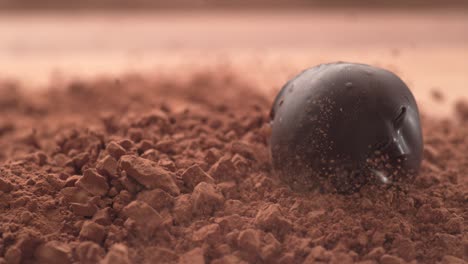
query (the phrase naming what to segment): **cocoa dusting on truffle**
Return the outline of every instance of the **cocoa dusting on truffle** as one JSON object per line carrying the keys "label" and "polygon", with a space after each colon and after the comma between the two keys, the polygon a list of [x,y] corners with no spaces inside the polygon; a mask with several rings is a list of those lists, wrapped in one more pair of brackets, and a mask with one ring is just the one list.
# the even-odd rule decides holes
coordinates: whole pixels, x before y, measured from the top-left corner
{"label": "cocoa dusting on truffle", "polygon": [[438,120],[422,115],[425,146],[421,170],[414,182],[395,186],[366,185],[352,195],[328,193],[295,193],[273,175],[268,149],[269,111],[272,99],[255,92],[251,83],[242,80],[238,75],[221,71],[186,75],[186,80],[172,77],[145,78],[132,75],[122,77],[119,81],[102,79],[94,81],[74,82],[64,89],[50,88],[44,91],[28,92],[14,84],[0,84],[0,173],[0,263],[255,263],[462,263],[467,260],[468,236],[465,230],[467,216],[468,130],[466,123],[466,103],[458,103],[458,120]]}

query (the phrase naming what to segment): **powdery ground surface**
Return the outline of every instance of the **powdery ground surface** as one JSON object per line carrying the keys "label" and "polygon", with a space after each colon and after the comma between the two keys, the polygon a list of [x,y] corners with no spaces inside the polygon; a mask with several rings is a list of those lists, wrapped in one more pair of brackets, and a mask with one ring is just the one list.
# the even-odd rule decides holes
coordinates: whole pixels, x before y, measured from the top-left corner
{"label": "powdery ground surface", "polygon": [[468,125],[468,105],[458,103],[457,119],[437,121],[424,116],[425,158],[420,175],[414,183],[400,186],[366,186],[358,193],[349,196],[321,192],[302,194],[292,192],[274,176],[269,159],[268,146],[268,113],[272,99],[256,93],[257,89],[234,73],[221,70],[189,74],[182,79],[165,77],[148,79],[137,76],[125,76],[118,80],[100,80],[72,83],[63,91],[51,86],[48,90],[26,94],[13,83],[1,84],[0,109],[1,176],[0,181],[0,263],[247,263],[462,263],[467,260],[468,236],[464,230],[467,221]]}

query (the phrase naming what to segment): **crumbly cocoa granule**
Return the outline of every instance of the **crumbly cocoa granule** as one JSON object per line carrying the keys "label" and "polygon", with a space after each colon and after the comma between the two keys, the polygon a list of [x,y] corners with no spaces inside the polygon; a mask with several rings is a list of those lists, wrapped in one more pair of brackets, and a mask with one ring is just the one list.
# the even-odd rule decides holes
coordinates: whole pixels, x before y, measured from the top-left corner
{"label": "crumbly cocoa granule", "polygon": [[271,167],[268,148],[268,115],[271,99],[260,94],[252,85],[233,73],[220,70],[186,74],[183,78],[171,76],[145,77],[130,75],[114,80],[75,81],[63,89],[52,84],[50,88],[34,92],[27,91],[12,82],[0,84],[0,235],[0,263],[278,263],[463,263],[468,260],[468,236],[466,231],[468,190],[468,132],[466,103],[457,104],[458,119],[436,120],[423,115],[425,150],[421,172],[414,182],[395,186],[365,186],[357,193],[350,195],[330,193],[295,193],[275,177]]}

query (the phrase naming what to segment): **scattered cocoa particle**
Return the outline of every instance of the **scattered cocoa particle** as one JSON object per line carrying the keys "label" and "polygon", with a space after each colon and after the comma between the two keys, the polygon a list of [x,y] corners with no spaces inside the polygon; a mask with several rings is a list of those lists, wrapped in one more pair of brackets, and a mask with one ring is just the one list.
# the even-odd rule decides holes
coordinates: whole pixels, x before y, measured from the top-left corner
{"label": "scattered cocoa particle", "polygon": [[203,264],[205,263],[205,259],[203,249],[199,247],[197,247],[185,253],[180,257],[179,262],[179,263],[184,264]]}
{"label": "scattered cocoa particle", "polygon": [[214,179],[200,168],[201,167],[197,165],[193,165],[184,171],[181,176],[183,180],[185,185],[192,191],[195,187],[197,185],[201,182],[212,183],[214,183]]}
{"label": "scattered cocoa particle", "polygon": [[79,262],[88,264],[97,263],[102,259],[105,253],[103,248],[100,245],[90,241],[80,242],[77,247],[76,245],[75,253],[74,255]]}
{"label": "scattered cocoa particle", "polygon": [[110,177],[116,177],[117,175],[117,170],[118,166],[117,162],[115,158],[109,155],[106,156],[96,164],[96,168],[98,172],[104,175],[106,175]]}
{"label": "scattered cocoa particle", "polygon": [[120,165],[122,170],[126,171],[128,175],[147,188],[160,188],[169,192],[172,194],[176,195],[180,193],[180,191],[173,178],[170,172],[159,166],[155,163],[149,160],[130,155],[126,155],[121,157],[120,161]]}
{"label": "scattered cocoa particle", "polygon": [[71,249],[67,244],[56,241],[50,241],[37,248],[35,252],[35,256],[39,263],[50,263],[52,264],[71,263]]}
{"label": "scattered cocoa particle", "polygon": [[126,151],[122,146],[114,142],[110,142],[107,146],[106,150],[111,156],[118,160],[121,156],[125,155]]}
{"label": "scattered cocoa particle", "polygon": [[218,224],[210,224],[205,226],[204,226],[198,230],[193,233],[192,240],[195,242],[205,242],[210,244],[214,244],[218,242],[220,240],[221,236],[221,232],[220,228]]}
{"label": "scattered cocoa particle", "polygon": [[0,191],[5,192],[3,193],[8,193],[12,191],[14,187],[11,183],[5,180],[1,179],[0,180]]}
{"label": "scattered cocoa particle", "polygon": [[466,100],[460,100],[456,102],[455,107],[456,113],[460,121],[464,123],[468,122],[468,101]]}
{"label": "scattered cocoa particle", "polygon": [[[2,122],[0,129],[0,263],[87,263],[120,264],[166,262],[175,263],[466,263],[467,174],[468,127],[464,125],[468,119],[466,102],[460,100],[456,107],[457,119],[439,120],[423,115],[425,158],[420,173],[414,182],[389,186],[367,185],[354,195],[341,195],[325,192],[295,193],[277,179],[269,162],[267,116],[272,99],[260,94],[237,75],[220,71],[185,76],[187,81],[171,78],[145,78],[133,75],[122,77],[118,88],[113,80],[103,79],[72,84],[64,90],[53,89],[24,93],[4,91],[9,87],[0,85]],[[23,109],[31,104],[31,97],[42,103],[41,118]]]}
{"label": "scattered cocoa particle", "polygon": [[200,182],[194,189],[192,194],[193,208],[193,214],[198,215],[205,215],[203,216],[211,215],[218,209],[223,206],[224,202],[224,198],[220,192],[216,188],[214,184],[210,184],[205,182]]}
{"label": "scattered cocoa particle", "polygon": [[171,208],[174,203],[174,197],[169,194],[161,189],[155,189],[153,190],[144,190],[138,193],[137,198],[137,200],[141,201],[146,203],[154,209],[158,211],[165,209]]}
{"label": "scattered cocoa particle", "polygon": [[72,203],[70,204],[70,208],[76,215],[81,216],[91,217],[92,216],[97,212],[98,208],[97,206],[92,203],[89,202],[85,204],[77,203]]}
{"label": "scattered cocoa particle", "polygon": [[128,249],[125,245],[121,244],[113,244],[115,245],[111,246],[107,254],[101,263],[104,264],[128,264],[133,263],[130,261]]}
{"label": "scattered cocoa particle", "polygon": [[103,240],[105,236],[105,229],[103,226],[91,221],[85,221],[82,226],[79,236],[82,240],[87,240],[92,241],[98,243],[102,243]]}
{"label": "scattered cocoa particle", "polygon": [[112,215],[111,209],[110,207],[106,207],[102,209],[101,209],[94,214],[92,220],[96,223],[105,226],[110,225],[112,222],[111,213]]}
{"label": "scattered cocoa particle", "polygon": [[265,206],[259,210],[255,218],[255,224],[266,231],[272,231],[278,234],[283,234],[288,231],[291,226],[291,222],[284,217],[280,209],[280,207],[276,204],[271,204]]}
{"label": "scattered cocoa particle", "polygon": [[100,196],[106,194],[109,188],[106,178],[101,175],[98,174],[95,170],[89,169],[84,172],[84,173],[82,177],[75,183],[75,185],[85,190],[94,195],[96,195]]}
{"label": "scattered cocoa particle", "polygon": [[151,235],[161,224],[162,220],[160,214],[147,204],[143,202],[137,201],[133,201],[124,208],[123,209],[123,214],[131,220],[135,222],[136,227],[141,234]]}
{"label": "scattered cocoa particle", "polygon": [[440,90],[441,89],[435,88],[434,87],[431,91],[431,95],[434,100],[438,102],[441,102],[445,100],[445,96],[444,95]]}

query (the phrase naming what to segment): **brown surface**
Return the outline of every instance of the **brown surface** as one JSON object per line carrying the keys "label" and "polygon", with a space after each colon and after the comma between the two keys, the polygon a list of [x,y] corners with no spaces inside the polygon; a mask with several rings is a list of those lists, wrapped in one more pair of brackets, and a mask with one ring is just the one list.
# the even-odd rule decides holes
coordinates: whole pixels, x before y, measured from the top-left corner
{"label": "brown surface", "polygon": [[183,0],[166,1],[162,0],[105,0],[95,1],[91,0],[71,1],[47,0],[36,1],[32,0],[0,0],[0,9],[7,10],[64,10],[68,11],[73,10],[144,10],[152,9],[155,10],[177,9],[192,9],[199,10],[227,8],[232,9],[279,9],[315,8],[320,7],[336,8],[351,7],[394,8],[467,8],[467,3],[463,0],[414,0],[410,1],[400,0],[383,0],[379,1],[367,0],[355,0],[351,1],[343,0],[270,0],[266,1],[262,0],[244,0],[230,1],[208,0],[201,1]]}
{"label": "brown surface", "polygon": [[[6,12],[0,14],[0,79],[11,78],[25,83],[28,90],[46,86],[50,79],[62,80],[74,75],[84,78],[102,75],[117,76],[128,71],[151,74],[162,71],[168,73],[179,72],[215,64],[230,65],[242,70],[243,77],[255,83],[257,87],[271,96],[284,82],[303,69],[322,63],[341,60],[376,65],[394,71],[408,83],[424,111],[438,116],[449,116],[452,103],[459,97],[468,97],[466,86],[468,82],[468,35],[465,30],[468,23],[468,13],[461,10],[414,11],[356,10],[318,10],[265,11],[175,12],[97,13],[16,13]],[[435,103],[431,94],[434,89],[444,91],[445,99],[442,103]]]}
{"label": "brown surface", "polygon": [[423,123],[425,144],[425,158],[421,172],[414,184],[394,186],[365,186],[360,192],[350,196],[319,192],[304,194],[293,193],[272,174],[268,151],[268,115],[271,98],[258,94],[255,85],[226,69],[194,73],[186,72],[178,78],[158,76],[147,80],[133,75],[116,79],[71,83],[65,90],[49,89],[43,91],[27,92],[16,89],[14,84],[3,84],[0,99],[1,125],[0,234],[0,262],[15,263],[72,263],[156,263],[160,262],[201,263],[328,263],[406,263],[461,263],[467,259],[468,238],[465,229],[467,218],[468,128],[466,103],[458,103],[459,121],[438,121],[425,117]]}

